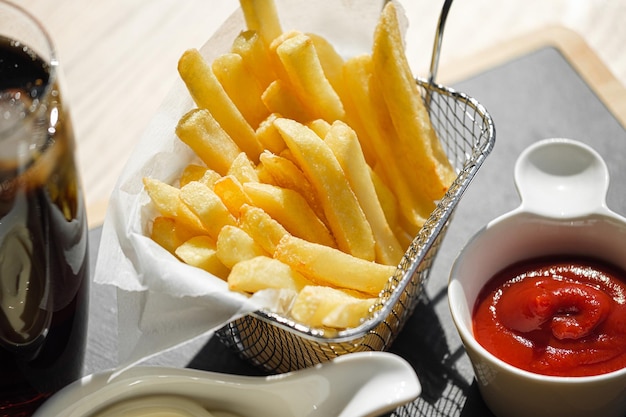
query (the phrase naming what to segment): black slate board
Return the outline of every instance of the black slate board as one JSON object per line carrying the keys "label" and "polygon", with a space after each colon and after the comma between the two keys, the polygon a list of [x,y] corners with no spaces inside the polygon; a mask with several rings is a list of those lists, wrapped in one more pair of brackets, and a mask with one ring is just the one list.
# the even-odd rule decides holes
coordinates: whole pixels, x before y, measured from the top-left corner
{"label": "black slate board", "polygon": [[[417,400],[398,409],[390,415],[395,417],[410,416],[446,417],[493,416],[485,406],[476,387],[471,366],[452,323],[447,303],[446,286],[451,265],[465,242],[487,222],[516,207],[520,201],[513,182],[513,166],[520,152],[532,143],[545,138],[564,137],[578,140],[593,146],[605,159],[612,177],[606,202],[613,211],[626,216],[626,131],[565,58],[558,49],[547,46],[451,86],[477,99],[492,115],[496,128],[496,145],[460,203],[434,265],[421,302],[390,350],[402,356],[414,366],[422,383],[423,393]],[[115,366],[116,319],[115,290],[93,284],[92,293],[89,340],[85,373],[95,372]],[[239,359],[237,355],[223,347],[217,339],[208,339],[180,348],[151,360],[156,364],[178,364],[199,369],[240,374],[261,375],[260,371]],[[99,228],[91,231],[92,262],[97,252]]]}

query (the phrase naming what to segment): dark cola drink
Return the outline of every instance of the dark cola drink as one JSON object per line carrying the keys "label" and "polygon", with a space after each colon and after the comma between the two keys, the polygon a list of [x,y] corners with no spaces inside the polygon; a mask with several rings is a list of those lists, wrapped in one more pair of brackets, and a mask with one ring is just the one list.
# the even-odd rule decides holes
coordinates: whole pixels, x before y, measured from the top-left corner
{"label": "dark cola drink", "polygon": [[75,163],[73,131],[58,88],[55,68],[25,45],[0,36],[0,416],[29,416],[49,396],[81,376],[86,338],[89,281],[86,214]]}

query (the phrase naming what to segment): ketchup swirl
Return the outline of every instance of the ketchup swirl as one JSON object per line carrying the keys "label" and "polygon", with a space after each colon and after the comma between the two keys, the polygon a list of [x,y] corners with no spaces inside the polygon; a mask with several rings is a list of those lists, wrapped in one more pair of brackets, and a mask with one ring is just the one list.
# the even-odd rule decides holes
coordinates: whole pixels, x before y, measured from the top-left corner
{"label": "ketchup swirl", "polygon": [[626,274],[617,268],[594,260],[576,259],[536,259],[513,265],[496,274],[483,289],[476,304],[473,317],[474,332],[477,341],[493,354],[506,362],[525,370],[546,375],[569,376],[585,376],[611,372],[626,366]]}

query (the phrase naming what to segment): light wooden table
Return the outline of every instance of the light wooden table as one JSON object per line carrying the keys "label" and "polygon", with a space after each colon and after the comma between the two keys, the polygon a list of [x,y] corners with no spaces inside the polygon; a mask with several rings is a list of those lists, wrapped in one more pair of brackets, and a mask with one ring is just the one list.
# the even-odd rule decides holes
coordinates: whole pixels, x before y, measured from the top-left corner
{"label": "light wooden table", "polygon": [[[176,62],[184,49],[201,46],[238,6],[237,0],[109,0],[103,2],[92,0],[60,0],[52,2],[33,0],[15,0],[41,20],[53,37],[64,69],[67,91],[73,115],[78,144],[78,156],[92,226],[102,223],[108,198],[129,155],[176,77]],[[539,42],[571,40],[572,33],[590,47],[573,53],[573,61],[586,68],[607,101],[623,115],[625,107],[626,57],[622,49],[626,42],[626,2],[619,0],[551,0],[509,0],[502,2],[483,0],[458,0],[453,4],[446,26],[438,80],[443,83],[451,82],[485,69]],[[435,29],[443,1],[402,0],[411,23],[407,35],[408,56],[417,75],[427,75]],[[569,29],[544,30],[553,26]]]}

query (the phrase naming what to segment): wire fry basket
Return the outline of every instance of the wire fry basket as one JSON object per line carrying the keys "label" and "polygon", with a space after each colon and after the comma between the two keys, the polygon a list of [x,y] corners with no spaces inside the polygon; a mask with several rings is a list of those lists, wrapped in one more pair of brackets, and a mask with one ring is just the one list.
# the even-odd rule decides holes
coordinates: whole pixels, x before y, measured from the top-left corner
{"label": "wire fry basket", "polygon": [[357,327],[340,331],[335,331],[309,328],[277,314],[266,311],[258,311],[229,323],[215,333],[220,341],[252,364],[272,373],[287,372],[308,367],[327,361],[344,354],[365,351],[384,351],[390,346],[415,308],[454,211],[464,192],[495,144],[495,128],[491,117],[485,108],[473,98],[449,88],[421,79],[416,79],[421,93],[426,100],[432,124],[450,161],[459,174],[408,248],[394,274],[381,292],[367,319]]}

